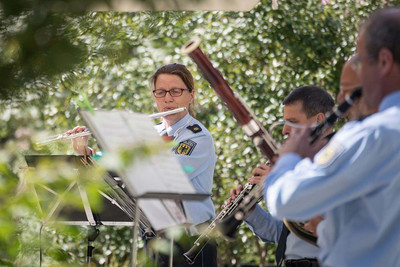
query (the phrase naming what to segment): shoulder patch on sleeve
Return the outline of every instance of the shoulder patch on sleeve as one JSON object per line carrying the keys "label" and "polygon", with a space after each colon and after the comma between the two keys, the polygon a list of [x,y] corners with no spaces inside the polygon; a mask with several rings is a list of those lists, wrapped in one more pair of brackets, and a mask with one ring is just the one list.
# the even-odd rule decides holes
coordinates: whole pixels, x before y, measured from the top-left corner
{"label": "shoulder patch on sleeve", "polygon": [[179,143],[175,150],[175,154],[187,155],[187,156],[191,155],[191,154],[193,150],[197,144],[197,143],[191,140],[186,140],[184,141]]}
{"label": "shoulder patch on sleeve", "polygon": [[339,143],[335,142],[330,142],[321,152],[315,160],[315,163],[323,167],[326,167],[333,163],[333,162],[344,150],[344,146]]}
{"label": "shoulder patch on sleeve", "polygon": [[197,133],[202,131],[202,128],[197,124],[192,124],[188,126],[187,129],[191,130],[193,133]]}

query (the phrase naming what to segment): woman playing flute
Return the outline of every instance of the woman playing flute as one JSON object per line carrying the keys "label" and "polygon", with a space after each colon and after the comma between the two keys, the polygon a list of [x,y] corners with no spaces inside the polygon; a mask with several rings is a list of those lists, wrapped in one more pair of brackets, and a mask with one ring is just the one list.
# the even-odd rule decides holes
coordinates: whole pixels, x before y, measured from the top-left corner
{"label": "woman playing flute", "polygon": [[[181,164],[198,193],[212,194],[212,190],[213,176],[216,159],[213,140],[211,135],[207,129],[197,120],[193,116],[192,106],[195,98],[195,92],[193,76],[184,65],[173,63],[160,68],[150,77],[150,88],[153,94],[153,98],[157,106],[158,112],[163,112],[183,107],[186,107],[185,111],[169,115],[163,117],[160,123],[155,126],[161,136],[168,136],[176,142],[177,146],[173,148],[173,153]],[[199,234],[199,228],[215,217],[215,213],[211,197],[201,201],[184,201],[183,205],[189,220],[193,225],[189,230],[190,234]],[[188,265],[180,253],[174,257],[174,266],[217,266],[217,262],[216,258],[217,252],[216,245],[213,241],[208,243],[193,265]],[[72,142],[75,150],[80,154],[91,154],[94,152],[88,146],[88,136],[76,138]],[[78,126],[66,133],[71,134],[81,132],[87,128],[84,126]],[[168,264],[168,259],[162,258],[162,264]]]}

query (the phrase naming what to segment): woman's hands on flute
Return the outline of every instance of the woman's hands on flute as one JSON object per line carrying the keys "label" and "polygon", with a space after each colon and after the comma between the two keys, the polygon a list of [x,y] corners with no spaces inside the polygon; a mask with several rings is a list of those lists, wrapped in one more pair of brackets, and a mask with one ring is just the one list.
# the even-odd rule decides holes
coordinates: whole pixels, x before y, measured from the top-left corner
{"label": "woman's hands on flute", "polygon": [[[94,150],[89,147],[88,144],[89,135],[85,135],[87,136],[76,137],[71,139],[72,145],[75,151],[80,155],[90,155],[95,153]],[[76,127],[72,129],[65,132],[64,134],[66,135],[70,135],[80,133],[84,131],[86,131],[89,129],[85,126],[76,126]]]}

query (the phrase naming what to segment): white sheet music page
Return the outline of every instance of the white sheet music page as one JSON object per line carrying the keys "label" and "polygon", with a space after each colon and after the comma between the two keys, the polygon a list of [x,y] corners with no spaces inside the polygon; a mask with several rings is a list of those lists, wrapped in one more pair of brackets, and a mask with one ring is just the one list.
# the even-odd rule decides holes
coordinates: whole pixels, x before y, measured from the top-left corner
{"label": "white sheet music page", "polygon": [[[120,167],[116,170],[123,180],[133,196],[139,196],[149,192],[156,193],[197,193],[177,160],[173,155],[170,148],[167,147],[158,134],[154,127],[154,123],[146,114],[142,114],[125,111],[109,111],[99,110],[92,114],[90,112],[81,110],[80,113],[90,130],[96,138],[105,155],[110,159],[110,155],[117,155],[123,150],[135,149],[140,146],[147,145],[153,148],[151,155],[143,155],[139,157],[134,157],[133,162],[126,167]],[[155,200],[143,199],[139,201],[139,205],[155,229],[163,229],[186,221],[178,205],[173,201],[164,202],[160,200]]]}
{"label": "white sheet music page", "polygon": [[153,228],[157,231],[171,227],[180,224],[186,223],[187,221],[178,205],[177,205],[175,201],[171,200],[142,199],[139,200],[139,205],[141,209],[152,224]]}
{"label": "white sheet music page", "polygon": [[[134,181],[135,184],[140,184],[141,188],[137,191],[139,195],[148,192],[163,192],[186,193],[197,193],[187,177],[178,161],[172,154],[171,149],[165,146],[162,140],[155,129],[152,120],[145,114],[140,114],[134,113],[134,117],[130,112],[124,112],[125,121],[132,131],[136,134],[138,143],[155,144],[159,144],[157,148],[157,153],[153,154],[148,157],[142,158],[136,158],[134,164],[127,169],[126,174],[129,180]],[[154,183],[149,181],[150,180],[156,182],[157,186],[154,185]]]}

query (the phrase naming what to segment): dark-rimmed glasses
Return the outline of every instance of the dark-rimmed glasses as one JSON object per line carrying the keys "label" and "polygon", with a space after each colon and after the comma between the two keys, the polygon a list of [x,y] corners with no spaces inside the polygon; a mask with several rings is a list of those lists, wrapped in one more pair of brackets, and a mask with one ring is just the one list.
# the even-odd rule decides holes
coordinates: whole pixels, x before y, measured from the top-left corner
{"label": "dark-rimmed glasses", "polygon": [[361,63],[365,60],[371,58],[369,55],[361,56],[356,55],[352,57],[351,62],[352,69],[358,74],[360,72],[361,68]]}
{"label": "dark-rimmed glasses", "polygon": [[183,93],[183,91],[190,91],[189,89],[177,88],[173,88],[169,90],[161,89],[157,89],[153,90],[153,95],[157,98],[161,98],[166,96],[167,92],[169,93],[171,97],[178,97],[182,95]]}

